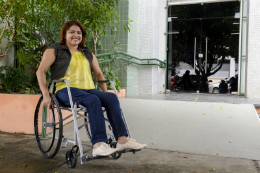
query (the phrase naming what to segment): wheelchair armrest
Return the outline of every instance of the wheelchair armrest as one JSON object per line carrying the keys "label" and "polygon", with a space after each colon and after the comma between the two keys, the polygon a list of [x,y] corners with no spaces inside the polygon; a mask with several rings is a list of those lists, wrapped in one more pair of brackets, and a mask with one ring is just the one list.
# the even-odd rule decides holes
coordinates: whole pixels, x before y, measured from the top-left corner
{"label": "wheelchair armrest", "polygon": [[55,84],[57,82],[66,82],[66,85],[68,85],[66,80],[60,79],[54,79],[52,80],[51,80],[49,92],[53,94],[54,93],[56,89]]}
{"label": "wheelchair armrest", "polygon": [[107,80],[103,80],[105,81],[98,81],[98,83],[109,83],[111,81]]}
{"label": "wheelchair armrest", "polygon": [[114,91],[117,97],[118,97],[116,88],[114,83],[111,79],[111,81],[109,80],[106,80],[102,81],[98,81],[98,83],[111,83]]}
{"label": "wheelchair armrest", "polygon": [[61,79],[57,80],[53,80],[51,81],[55,83],[58,82],[65,82],[65,80],[59,80]]}

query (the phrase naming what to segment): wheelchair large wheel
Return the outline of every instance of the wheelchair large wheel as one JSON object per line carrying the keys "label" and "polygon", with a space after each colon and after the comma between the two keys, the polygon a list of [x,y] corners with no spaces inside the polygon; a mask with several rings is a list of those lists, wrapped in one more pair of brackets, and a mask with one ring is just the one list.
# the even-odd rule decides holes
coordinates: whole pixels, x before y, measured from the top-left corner
{"label": "wheelchair large wheel", "polygon": [[59,150],[61,144],[62,138],[63,128],[61,111],[58,103],[54,95],[50,94],[50,96],[52,100],[52,104],[51,109],[46,109],[48,108],[44,107],[42,102],[43,100],[43,96],[41,96],[39,100],[35,111],[34,124],[35,135],[37,144],[40,150],[44,157],[49,158],[51,158],[55,156]]}
{"label": "wheelchair large wheel", "polygon": [[[106,132],[107,132],[108,143],[111,144],[112,142],[116,142],[115,141],[114,137],[112,133],[112,128],[107,117],[105,109],[103,107],[103,112],[105,119]],[[86,132],[90,141],[91,141],[92,137],[91,132],[89,120],[84,118],[85,124],[86,122],[85,129],[86,127]],[[87,116],[87,113],[85,113],[85,116]]]}

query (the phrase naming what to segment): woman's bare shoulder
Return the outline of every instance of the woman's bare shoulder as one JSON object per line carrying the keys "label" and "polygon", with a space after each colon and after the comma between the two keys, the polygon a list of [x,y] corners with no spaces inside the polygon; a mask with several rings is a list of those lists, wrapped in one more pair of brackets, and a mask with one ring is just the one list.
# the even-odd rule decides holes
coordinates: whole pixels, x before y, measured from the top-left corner
{"label": "woman's bare shoulder", "polygon": [[55,55],[55,49],[53,48],[49,48],[45,50],[44,54],[49,54],[47,55],[51,54]]}

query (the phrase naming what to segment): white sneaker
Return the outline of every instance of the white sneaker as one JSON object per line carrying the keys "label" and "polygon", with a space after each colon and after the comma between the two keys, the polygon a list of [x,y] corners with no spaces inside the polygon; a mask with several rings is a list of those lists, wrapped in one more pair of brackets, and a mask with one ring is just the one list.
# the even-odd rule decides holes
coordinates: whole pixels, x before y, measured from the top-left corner
{"label": "white sneaker", "polygon": [[125,149],[130,149],[137,150],[147,147],[147,145],[145,144],[141,144],[136,142],[136,140],[130,138],[127,140],[129,141],[124,144],[121,144],[117,143],[116,148],[117,149],[119,150],[117,151],[121,151]]}
{"label": "white sneaker", "polygon": [[94,148],[92,153],[93,157],[100,156],[108,156],[118,151],[117,149],[113,148],[112,148],[107,144],[103,142],[101,142],[101,145],[97,148],[96,149]]}

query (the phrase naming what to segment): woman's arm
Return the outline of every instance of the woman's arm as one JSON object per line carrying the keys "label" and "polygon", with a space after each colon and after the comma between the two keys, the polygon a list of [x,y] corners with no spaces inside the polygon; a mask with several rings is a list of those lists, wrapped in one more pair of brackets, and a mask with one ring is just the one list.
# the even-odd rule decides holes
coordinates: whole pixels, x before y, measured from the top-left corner
{"label": "woman's arm", "polygon": [[36,73],[39,85],[43,95],[43,106],[50,108],[51,104],[51,100],[47,86],[46,78],[45,74],[50,67],[54,62],[56,58],[55,55],[55,49],[47,49],[44,53],[40,64],[38,69]]}
{"label": "woman's arm", "polygon": [[[96,56],[93,54],[92,53],[93,57],[92,66],[92,70],[94,74],[98,81],[100,81],[105,80],[104,76],[99,66]],[[101,83],[99,84],[101,88],[104,92],[107,92],[107,87],[106,83]]]}

